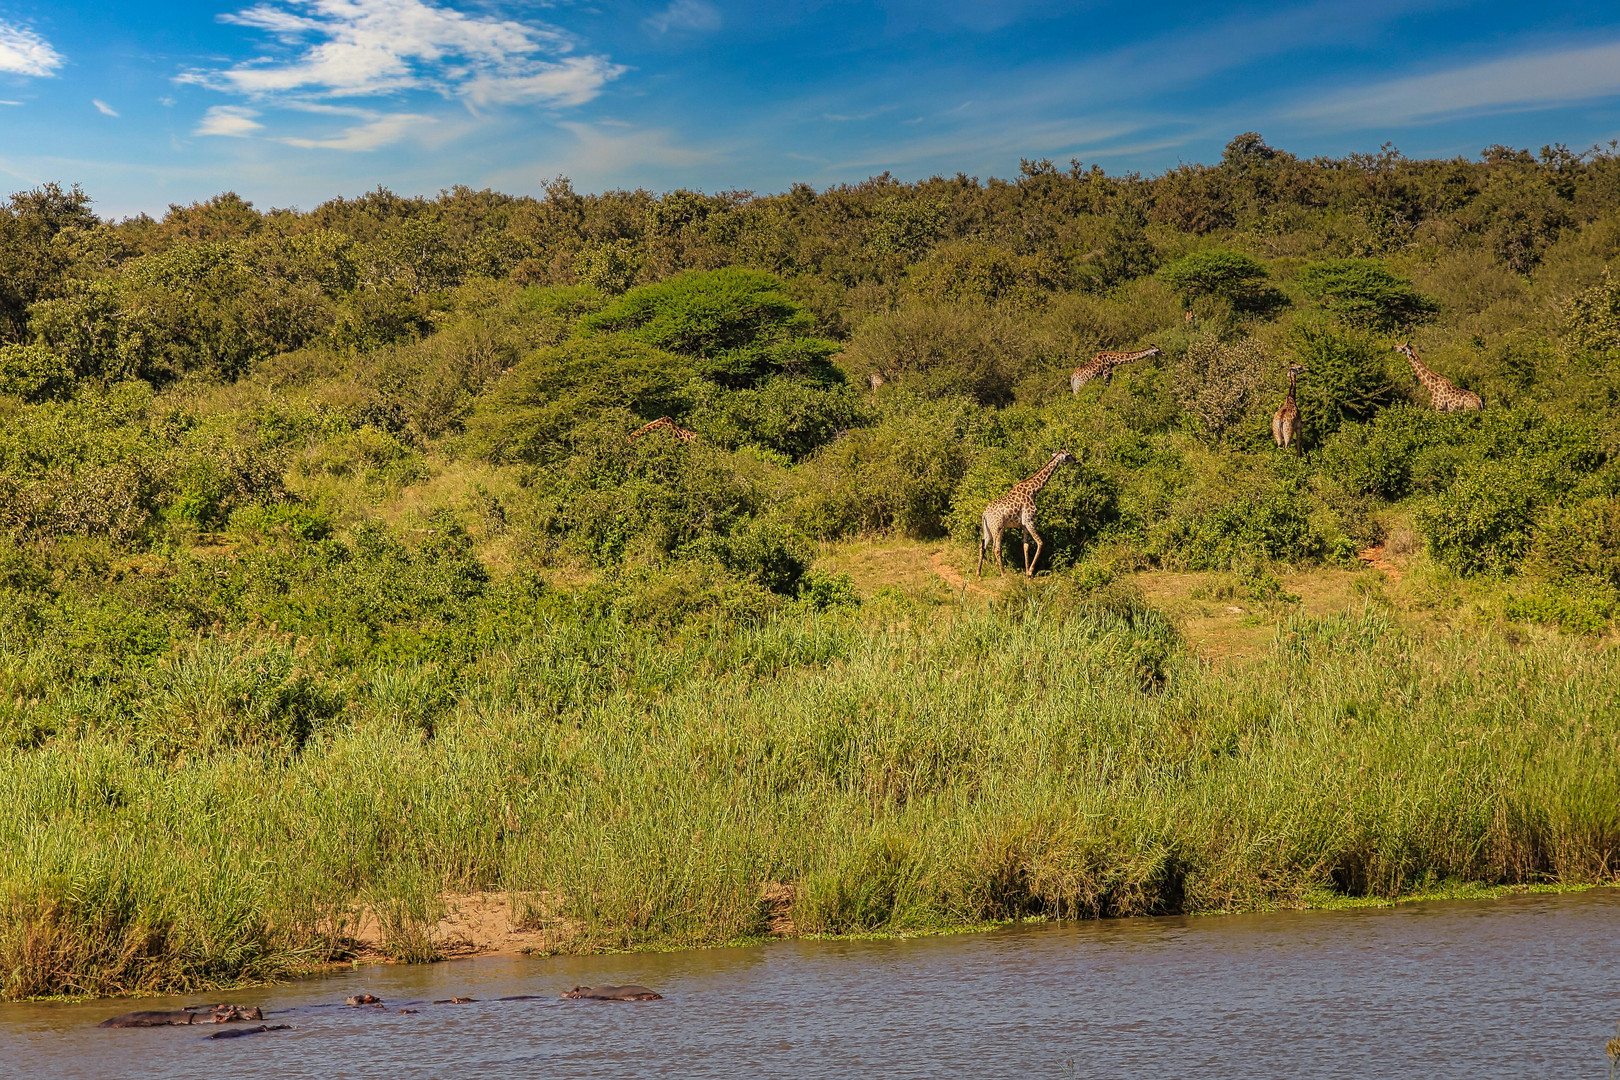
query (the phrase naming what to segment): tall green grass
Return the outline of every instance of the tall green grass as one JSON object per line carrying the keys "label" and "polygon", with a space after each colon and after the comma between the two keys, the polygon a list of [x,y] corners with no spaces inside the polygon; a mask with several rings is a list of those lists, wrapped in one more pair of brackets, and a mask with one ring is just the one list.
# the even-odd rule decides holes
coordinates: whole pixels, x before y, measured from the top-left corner
{"label": "tall green grass", "polygon": [[[336,954],[359,908],[374,911],[396,956],[422,959],[444,893],[496,889],[539,898],[576,949],[712,944],[767,932],[766,884],[793,884],[799,932],[925,931],[1030,915],[1069,917],[1250,908],[1292,903],[1317,890],[1394,896],[1442,878],[1495,883],[1612,881],[1620,872],[1620,673],[1613,651],[1559,637],[1515,643],[1489,633],[1425,642],[1403,636],[1375,610],[1288,621],[1263,663],[1226,671],[1191,660],[1141,605],[1068,600],[1056,589],[1034,589],[984,614],[882,601],[855,612],[785,614],[750,629],[713,628],[675,648],[566,621],[492,647],[455,675],[431,666],[376,668],[323,691],[348,701],[291,749],[228,737],[249,680],[217,662],[224,639],[200,646],[162,674],[162,702],[195,738],[195,752],[176,752],[99,728],[0,753],[0,975],[6,997],[172,990],[282,975]],[[276,701],[305,684],[275,676]],[[243,660],[264,663],[262,646],[242,643]]]}

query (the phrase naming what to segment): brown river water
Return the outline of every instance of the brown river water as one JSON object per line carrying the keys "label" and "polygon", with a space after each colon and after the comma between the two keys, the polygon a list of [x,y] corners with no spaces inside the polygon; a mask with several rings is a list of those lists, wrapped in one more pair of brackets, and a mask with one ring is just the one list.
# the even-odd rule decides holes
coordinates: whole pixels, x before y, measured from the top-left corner
{"label": "brown river water", "polygon": [[[1604,1044],[1620,1019],[1620,889],[1574,894],[1420,903],[1385,909],[1122,920],[1018,927],[971,935],[876,941],[784,941],[756,947],[596,957],[492,957],[420,966],[378,966],[283,986],[174,999],[0,1005],[0,1075],[48,1078],[439,1077],[924,1077],[1181,1078],[1607,1077]],[[205,1000],[256,1004],[287,1030],[215,1042],[200,1037],[219,1028],[97,1029],[99,1020],[138,1008],[172,1008]],[[568,1001],[555,996],[574,985],[634,982],[659,990],[664,1000],[641,1003]],[[365,991],[382,997],[386,1009],[344,1008],[343,997]],[[480,999],[460,1006],[427,1003],[455,994]],[[539,1000],[495,1001],[516,994],[545,995]]]}

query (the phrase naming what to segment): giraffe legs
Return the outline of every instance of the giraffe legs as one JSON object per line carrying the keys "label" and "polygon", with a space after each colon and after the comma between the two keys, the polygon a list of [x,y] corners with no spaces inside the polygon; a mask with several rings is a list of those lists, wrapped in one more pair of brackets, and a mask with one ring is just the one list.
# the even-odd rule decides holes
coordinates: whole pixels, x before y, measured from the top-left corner
{"label": "giraffe legs", "polygon": [[[1033,511],[1026,511],[1020,522],[1024,535],[1023,544],[1025,560],[1025,575],[1033,578],[1034,568],[1038,561],[1044,542],[1034,527],[1035,519]],[[1034,538],[1036,545],[1036,549],[1032,560],[1029,551],[1029,539]]]}
{"label": "giraffe legs", "polygon": [[986,549],[993,549],[998,573],[1003,573],[1001,546],[1001,531],[999,527],[992,527],[987,519],[981,523],[981,538],[978,561],[975,574],[976,578],[982,577],[982,570]]}

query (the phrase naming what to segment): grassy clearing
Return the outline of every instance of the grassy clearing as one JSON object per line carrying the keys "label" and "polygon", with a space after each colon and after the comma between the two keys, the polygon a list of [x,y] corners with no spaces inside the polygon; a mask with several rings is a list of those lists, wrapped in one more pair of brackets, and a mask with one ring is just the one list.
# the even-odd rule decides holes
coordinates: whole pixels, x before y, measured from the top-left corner
{"label": "grassy clearing", "polygon": [[[992,607],[931,602],[891,588],[853,612],[785,613],[749,630],[711,628],[672,650],[610,627],[559,626],[487,648],[427,731],[413,709],[437,692],[434,668],[377,668],[353,695],[347,723],[317,732],[296,755],[227,748],[166,759],[103,735],[0,755],[0,964],[6,996],[150,992],[280,976],[344,953],[359,910],[371,910],[394,957],[427,960],[444,893],[498,890],[550,899],[525,920],[556,929],[555,947],[580,950],[703,945],[766,935],[773,912],[766,885],[792,885],[791,919],[801,934],[935,932],[1007,919],[1239,910],[1468,888],[1612,881],[1620,871],[1620,666],[1601,644],[1549,635],[1514,642],[1492,630],[1424,638],[1369,603],[1342,615],[1281,614],[1263,656],[1241,665],[1215,665],[1193,656],[1155,612],[1118,584],[1087,592],[1061,577],[1037,587],[1013,585]],[[205,715],[210,684],[196,677],[188,700]]]}

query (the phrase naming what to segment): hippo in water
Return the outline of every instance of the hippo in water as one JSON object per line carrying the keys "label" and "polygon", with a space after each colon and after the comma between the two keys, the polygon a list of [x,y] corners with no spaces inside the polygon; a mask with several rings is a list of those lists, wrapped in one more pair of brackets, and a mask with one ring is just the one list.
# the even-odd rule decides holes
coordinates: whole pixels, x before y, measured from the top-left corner
{"label": "hippo in water", "polygon": [[378,1005],[382,1004],[382,999],[368,993],[363,993],[350,996],[345,1000],[345,1005],[355,1007],[369,1005]]}
{"label": "hippo in water", "polygon": [[660,995],[643,986],[635,985],[623,985],[625,986],[577,987],[562,994],[561,998],[617,1001],[645,1001],[662,999]]}
{"label": "hippo in water", "polygon": [[240,1029],[229,1029],[216,1032],[203,1037],[210,1040],[226,1039],[252,1035],[271,1031],[290,1030],[289,1025],[267,1025],[261,1024],[250,1028]]}
{"label": "hippo in water", "polygon": [[106,1028],[136,1028],[238,1022],[263,1019],[260,1008],[246,1008],[222,1004],[207,1006],[195,1006],[177,1010],[157,1010],[137,1011],[111,1018],[97,1026]]}

